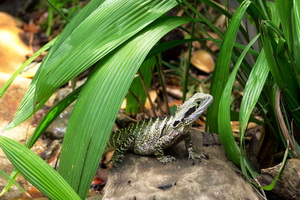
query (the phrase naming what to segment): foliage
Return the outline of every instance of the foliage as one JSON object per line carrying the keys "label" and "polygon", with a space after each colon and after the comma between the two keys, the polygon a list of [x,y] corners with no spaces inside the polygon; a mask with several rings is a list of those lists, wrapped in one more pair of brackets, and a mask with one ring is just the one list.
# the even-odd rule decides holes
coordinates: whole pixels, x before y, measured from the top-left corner
{"label": "foliage", "polygon": [[[176,5],[176,1],[145,1],[141,2],[137,0],[126,2],[120,0],[106,1],[95,0],[91,2],[77,15],[71,21],[58,38],[43,61],[28,90],[13,120],[5,129],[11,129],[24,121],[43,105],[55,90],[91,66],[96,65],[86,84],[81,89],[68,126],[61,157],[59,171],[62,176],[81,198],[85,198],[92,179],[99,163],[115,118],[121,103],[138,69],[151,49],[163,35],[181,24],[189,22],[187,18],[170,17],[158,18]],[[28,178],[34,185],[50,197],[56,191],[47,190],[47,184],[36,180],[44,179],[34,170],[29,173],[32,179]],[[14,157],[9,157],[16,167],[20,164],[29,165],[23,161]],[[46,124],[37,127],[42,129],[50,123],[52,118],[48,113]],[[29,141],[35,141],[41,131],[36,131]],[[33,168],[42,162],[38,161],[29,166]],[[22,174],[26,174],[23,167],[17,167]],[[4,144],[11,145],[4,137]],[[27,152],[23,159],[27,158]],[[44,169],[39,166],[40,171]]]}
{"label": "foliage", "polygon": [[[256,106],[260,109],[260,113],[264,118],[265,124],[276,137],[282,139],[275,142],[285,145],[291,157],[298,157],[300,152],[299,145],[293,135],[294,131],[293,127],[299,130],[300,125],[299,114],[300,116],[299,103],[299,74],[300,64],[296,55],[299,45],[299,33],[295,30],[299,30],[299,17],[297,14],[298,2],[290,0],[286,1],[278,0],[274,2],[260,1],[246,1],[240,1],[240,6],[230,18],[231,18],[221,46],[212,80],[211,93],[214,97],[214,102],[208,111],[207,120],[207,127],[210,131],[219,133],[221,139],[229,156],[233,162],[241,167],[246,176],[249,171],[254,178],[258,175],[251,167],[248,162],[246,157],[244,143],[244,136],[250,116]],[[235,49],[234,44],[240,24],[246,12],[254,23],[259,36],[258,43],[260,48],[254,49],[260,52],[258,57],[251,56],[255,63],[252,68],[249,59],[243,59],[241,65],[237,66],[238,62],[236,58],[241,56],[239,52]],[[230,125],[230,113],[228,109],[230,105],[226,102],[232,89],[232,78],[227,76],[231,63],[237,64],[231,75],[236,74],[236,78],[244,88],[244,93],[241,104],[239,116],[240,128],[240,148],[235,142],[231,132],[228,128]],[[244,35],[246,42],[250,36]],[[225,12],[219,7],[220,12]],[[296,12],[289,12],[294,9]]]}
{"label": "foliage", "polygon": [[[249,173],[254,178],[259,174],[252,167],[246,156],[244,137],[249,120],[253,114],[253,110],[257,107],[264,119],[263,123],[278,138],[278,142],[288,147],[290,157],[299,157],[300,148],[294,137],[294,128],[300,130],[299,92],[300,88],[299,73],[300,60],[297,55],[300,47],[300,14],[300,3],[295,0],[277,0],[273,2],[258,0],[239,0],[240,5],[233,15],[224,8],[210,0],[198,0],[227,17],[229,22],[225,35],[196,9],[197,0],[192,7],[187,1],[165,0],[126,1],[118,0],[94,0],[81,10],[70,22],[58,37],[47,45],[44,49],[51,47],[32,82],[13,120],[5,129],[11,129],[27,119],[40,109],[53,93],[60,87],[94,65],[93,70],[86,83],[68,96],[53,108],[37,128],[25,147],[5,137],[0,138],[0,146],[17,169],[38,188],[51,198],[64,198],[58,195],[71,195],[67,199],[85,198],[98,165],[120,106],[129,89],[141,91],[141,86],[130,85],[141,66],[153,66],[145,61],[156,56],[157,64],[161,63],[158,54],[171,47],[187,42],[198,41],[202,43],[208,39],[220,48],[211,85],[211,93],[214,97],[214,102],[207,112],[207,130],[219,134],[229,158],[240,167],[247,178]],[[77,99],[76,104],[68,125],[61,157],[59,175],[29,150],[32,145],[45,129],[65,107]],[[229,123],[233,116],[231,108],[230,96],[235,79],[244,89],[239,113],[240,131],[240,147],[236,143]],[[155,45],[163,35],[186,22],[193,22],[190,39],[169,42],[164,44]],[[160,17],[165,13],[179,3],[189,18],[179,17]],[[245,16],[251,19],[258,34],[250,40],[250,35],[242,25]],[[189,62],[183,70],[184,87],[187,87]],[[248,45],[239,44],[236,38],[239,32]],[[151,74],[142,70],[142,77],[146,72],[146,85],[150,84]],[[199,38],[196,33],[196,27],[208,38]],[[211,37],[208,30],[214,31],[221,39],[215,39]],[[2,95],[15,76],[1,90]],[[50,182],[45,182],[45,173],[52,178]],[[145,95],[140,98],[145,101]],[[255,42],[259,48],[254,47]],[[190,44],[189,54],[192,48]]]}

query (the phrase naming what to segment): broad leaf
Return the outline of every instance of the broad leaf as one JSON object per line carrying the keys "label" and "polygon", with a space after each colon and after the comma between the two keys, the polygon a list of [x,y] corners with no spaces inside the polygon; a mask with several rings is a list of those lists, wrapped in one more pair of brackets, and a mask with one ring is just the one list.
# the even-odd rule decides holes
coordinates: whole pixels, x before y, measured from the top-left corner
{"label": "broad leaf", "polygon": [[80,199],[74,191],[60,175],[47,163],[43,160],[37,155],[29,149],[23,145],[13,140],[3,136],[0,136],[0,146],[3,151],[12,163],[20,172],[25,178],[46,195],[52,199]]}
{"label": "broad leaf", "polygon": [[97,169],[103,152],[107,142],[115,119],[122,102],[129,88],[132,81],[140,66],[151,49],[162,36],[174,28],[184,23],[188,22],[188,19],[174,18],[164,18],[157,21],[148,27],[131,40],[112,53],[97,65],[82,90],[78,98],[68,125],[63,145],[59,172],[79,194],[81,198],[84,198],[89,188],[93,177]]}

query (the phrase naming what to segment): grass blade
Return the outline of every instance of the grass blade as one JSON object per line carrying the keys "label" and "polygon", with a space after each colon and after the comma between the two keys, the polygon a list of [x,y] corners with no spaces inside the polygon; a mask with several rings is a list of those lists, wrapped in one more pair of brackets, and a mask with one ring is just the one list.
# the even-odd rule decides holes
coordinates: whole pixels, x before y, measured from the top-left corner
{"label": "grass blade", "polygon": [[167,0],[159,1],[147,0],[142,2],[138,0],[127,1],[115,0],[105,1],[106,3],[102,4],[103,1],[95,0],[89,3],[87,7],[82,10],[66,27],[43,61],[28,91],[23,99],[15,117],[12,122],[6,129],[11,129],[31,116],[35,111],[41,107],[54,92],[59,87],[75,77],[105,56],[131,37],[137,33],[177,4],[175,0]]}
{"label": "grass blade", "polygon": [[222,92],[226,83],[228,79],[228,75],[230,66],[231,57],[235,39],[237,35],[241,21],[248,7],[252,2],[247,0],[240,5],[235,13],[232,17],[232,19],[225,34],[224,40],[222,44],[218,58],[215,66],[215,70],[212,77],[211,92],[212,96],[214,97],[214,101],[208,109],[207,116],[207,125],[206,129],[212,132],[218,133],[218,118],[217,118],[219,110],[219,106]]}
{"label": "grass blade", "polygon": [[[142,74],[142,78],[141,76],[135,77],[130,87],[130,93],[127,94],[126,101],[126,113],[129,114],[137,114],[139,111],[140,106],[139,102],[142,103],[144,105],[146,101],[147,95],[146,93],[150,91],[145,91],[144,87],[143,86],[143,82],[145,85],[145,87],[149,88],[152,80],[152,75],[153,67],[155,63],[154,59],[149,59],[144,62],[140,68],[140,73]],[[133,93],[133,95],[139,99],[138,103],[137,100],[133,97],[131,93]]]}
{"label": "grass blade", "polygon": [[231,74],[230,75],[229,79],[224,88],[223,92],[221,96],[219,107],[219,115],[217,119],[218,120],[219,132],[220,139],[222,143],[224,146],[226,153],[229,157],[236,165],[240,165],[241,163],[241,158],[243,158],[243,153],[242,155],[239,148],[237,145],[233,136],[232,130],[230,122],[230,97],[234,81],[239,68],[246,54],[250,48],[260,35],[257,35],[246,47],[239,58]]}
{"label": "grass blade", "polygon": [[[142,2],[138,0],[127,1],[117,0],[112,1],[107,1],[96,9],[84,20],[81,23],[66,39],[60,46],[44,66],[42,67],[37,82],[35,102],[38,102],[42,100],[59,87],[79,74],[95,63],[101,58],[148,25],[154,20],[176,5],[176,1],[170,1],[166,0],[160,1],[146,0]],[[147,12],[152,10],[156,12]]]}
{"label": "grass blade", "polygon": [[51,108],[47,114],[38,125],[35,129],[33,133],[26,144],[27,147],[30,148],[33,146],[36,141],[44,132],[57,117],[73,102],[77,99],[82,87],[81,85],[80,87],[79,87],[68,95],[56,105]]}
{"label": "grass blade", "polygon": [[[6,174],[6,173],[1,170],[0,171],[0,176],[2,176],[13,184],[21,191],[27,195],[30,196],[23,187],[19,185],[16,181],[7,175]],[[5,192],[3,190],[0,194],[0,198],[3,194],[4,195]]]}

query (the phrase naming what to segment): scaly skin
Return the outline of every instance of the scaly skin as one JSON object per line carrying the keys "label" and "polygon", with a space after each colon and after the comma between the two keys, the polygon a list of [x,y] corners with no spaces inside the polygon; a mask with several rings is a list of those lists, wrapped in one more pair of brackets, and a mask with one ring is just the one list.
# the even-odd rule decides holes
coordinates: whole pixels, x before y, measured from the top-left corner
{"label": "scaly skin", "polygon": [[186,148],[189,154],[189,159],[195,160],[195,158],[201,159],[206,157],[202,154],[199,155],[194,153],[194,149],[189,134],[189,130],[193,122],[200,116],[202,112],[206,110],[213,101],[213,97],[209,94],[197,93],[195,95],[178,107],[176,113],[173,115],[165,117],[152,118],[144,120],[125,128],[112,133],[106,148],[105,152],[116,150],[111,160],[115,164],[122,161],[123,158],[126,151],[131,150],[135,153],[141,155],[155,155],[159,162],[163,164],[172,162],[175,158],[171,156],[164,156],[164,150],[178,143],[183,140],[185,140]]}

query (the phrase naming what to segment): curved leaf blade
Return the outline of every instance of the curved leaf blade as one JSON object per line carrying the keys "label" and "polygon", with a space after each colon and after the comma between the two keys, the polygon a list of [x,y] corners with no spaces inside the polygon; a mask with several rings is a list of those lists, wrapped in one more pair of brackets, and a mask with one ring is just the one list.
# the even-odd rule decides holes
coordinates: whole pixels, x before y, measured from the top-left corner
{"label": "curved leaf blade", "polygon": [[252,2],[249,0],[245,0],[238,8],[232,17],[231,21],[225,34],[224,40],[221,46],[220,52],[216,63],[215,70],[212,77],[211,94],[214,98],[214,102],[212,104],[208,109],[207,116],[207,130],[217,133],[219,132],[218,123],[218,114],[220,106],[219,106],[222,93],[228,79],[228,75],[229,71],[233,48],[239,27],[242,19],[247,9]]}
{"label": "curved leaf blade", "polygon": [[[108,0],[103,3],[103,0],[95,0],[88,3],[88,8],[78,14],[66,27],[43,61],[24,98],[12,122],[5,129],[11,129],[21,123],[32,115],[37,110],[41,107],[54,92],[59,87],[75,77],[101,59],[131,37],[136,34],[148,25],[173,7],[177,5],[176,0],[147,0],[143,1],[135,0],[128,1],[118,0]],[[90,3],[96,7],[90,6]]]}
{"label": "curved leaf blade", "polygon": [[90,186],[90,184],[98,166],[103,152],[107,142],[115,119],[122,102],[136,73],[150,50],[163,35],[177,26],[187,22],[187,19],[174,17],[161,19],[152,24],[137,36],[124,45],[119,49],[97,65],[95,69],[83,88],[76,103],[68,125],[64,141],[59,172],[71,185],[83,199],[84,198]]}
{"label": "curved leaf blade", "polygon": [[233,136],[233,134],[230,122],[230,98],[233,85],[236,75],[241,64],[246,54],[252,45],[257,39],[260,35],[257,35],[246,47],[239,58],[225,86],[221,96],[219,107],[219,114],[217,118],[218,119],[219,133],[220,139],[222,143],[224,146],[226,153],[231,160],[237,165],[241,165],[241,158],[243,158],[243,156],[240,151],[239,147],[237,145]]}
{"label": "curved leaf blade", "polygon": [[24,177],[42,192],[46,195],[52,199],[80,199],[78,196],[62,177],[43,160],[28,148],[24,146],[13,140],[3,136],[0,136],[0,146],[6,155],[12,163],[21,173]]}

